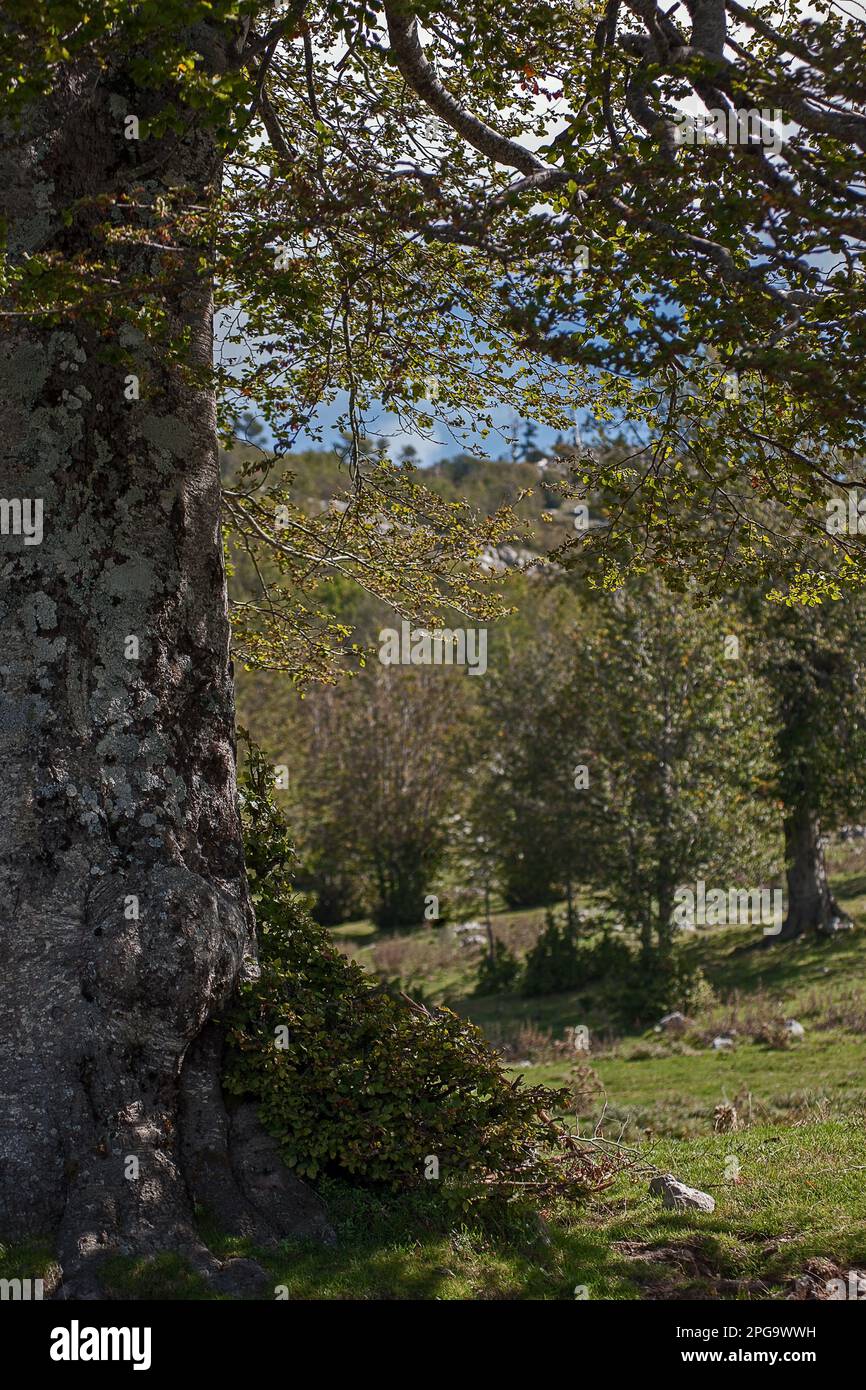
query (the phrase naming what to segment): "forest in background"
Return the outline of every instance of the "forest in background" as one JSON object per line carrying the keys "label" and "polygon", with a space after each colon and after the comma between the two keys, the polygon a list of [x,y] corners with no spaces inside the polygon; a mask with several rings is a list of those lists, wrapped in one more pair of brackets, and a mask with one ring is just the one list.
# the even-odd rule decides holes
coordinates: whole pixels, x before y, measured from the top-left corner
{"label": "forest in background", "polygon": [[[826,836],[864,818],[866,730],[863,643],[866,608],[857,596],[809,608],[748,590],[700,606],[645,572],[614,592],[591,586],[567,542],[578,526],[605,526],[604,498],[576,501],[567,444],[546,459],[527,441],[522,459],[488,461],[460,455],[424,470],[424,483],[446,500],[468,499],[483,515],[513,507],[515,534],[487,556],[511,612],[486,626],[486,670],[423,664],[382,665],[380,633],[401,627],[401,616],[352,580],[328,579],[318,601],[344,634],[342,669],[330,683],[297,684],[276,671],[238,671],[239,720],[275,767],[279,799],[296,839],[297,883],[319,921],[331,927],[367,917],[386,931],[479,919],[487,938],[476,988],[548,993],[590,977],[610,981],[629,1020],[685,1006],[699,983],[681,965],[682,929],[728,922],[728,901],[741,905],[758,941],[845,930],[851,923],[834,898],[825,863]],[[491,911],[557,906],[533,966],[524,966],[490,927]],[[293,484],[308,505],[334,506],[346,484],[335,452],[292,457]],[[258,576],[238,553],[232,583],[236,602],[255,596]],[[698,923],[681,891],[716,893]],[[777,906],[773,919],[759,908],[761,890]]]}

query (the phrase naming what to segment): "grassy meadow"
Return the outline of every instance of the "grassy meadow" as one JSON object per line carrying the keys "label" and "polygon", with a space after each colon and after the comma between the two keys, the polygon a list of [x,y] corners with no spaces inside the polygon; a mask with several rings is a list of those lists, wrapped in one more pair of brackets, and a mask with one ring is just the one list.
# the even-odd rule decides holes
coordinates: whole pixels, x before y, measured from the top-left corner
{"label": "grassy meadow", "polygon": [[[474,1020],[500,1050],[512,1075],[570,1090],[574,1122],[582,1135],[600,1135],[621,1146],[627,1165],[609,1187],[584,1202],[456,1215],[431,1183],[414,1192],[386,1195],[327,1178],[320,1185],[338,1237],[332,1249],[287,1242],[277,1251],[257,1252],[206,1229],[210,1247],[225,1255],[255,1253],[273,1278],[275,1299],[781,1299],[814,1296],[829,1279],[866,1264],[866,850],[844,846],[837,853],[832,875],[838,898],[856,922],[855,930],[833,939],[763,945],[756,928],[737,926],[698,930],[687,942],[707,980],[704,1001],[675,1036],[655,1028],[615,1032],[601,994],[574,992],[537,998],[502,995],[476,998],[473,989],[481,945],[464,946],[447,925],[383,934],[362,921],[334,929],[334,940],[362,965]],[[110,1278],[119,1297],[194,1299],[212,1296],[180,1260],[168,1254],[154,1263],[114,1260]],[[658,1169],[714,1196],[715,1212],[666,1211],[647,1186]],[[30,1276],[41,1268],[49,1289],[57,1276],[49,1246],[0,1249],[0,1277]],[[494,932],[520,954],[529,949],[545,919],[540,911],[494,914]],[[575,1052],[564,1031],[581,1023],[590,1029],[590,1052]],[[791,1017],[802,1023],[805,1037],[790,1040],[782,1025]],[[712,1040],[732,1036],[733,1047],[714,1051]]]}

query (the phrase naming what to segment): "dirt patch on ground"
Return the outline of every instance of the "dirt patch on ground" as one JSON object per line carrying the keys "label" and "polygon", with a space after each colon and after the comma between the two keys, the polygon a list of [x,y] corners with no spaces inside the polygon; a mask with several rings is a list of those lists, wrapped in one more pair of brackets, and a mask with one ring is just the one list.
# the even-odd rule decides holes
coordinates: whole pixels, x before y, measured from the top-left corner
{"label": "dirt patch on ground", "polygon": [[[618,1241],[613,1248],[631,1262],[630,1276],[641,1289],[643,1299],[651,1301],[665,1301],[750,1298],[786,1301],[815,1301],[866,1300],[866,1271],[844,1268],[827,1257],[810,1257],[798,1273],[765,1280],[758,1278],[730,1278],[719,1272],[705,1249],[686,1241],[661,1246],[639,1241]],[[761,1253],[771,1258],[785,1242],[783,1238],[765,1243]]]}
{"label": "dirt patch on ground", "polygon": [[746,1297],[760,1299],[769,1296],[769,1288],[763,1281],[755,1279],[735,1279],[724,1276],[715,1267],[705,1251],[687,1242],[658,1246],[636,1241],[615,1242],[616,1251],[634,1262],[633,1278],[642,1288],[644,1298],[651,1301],[734,1299]]}
{"label": "dirt patch on ground", "polygon": [[841,1301],[845,1300],[860,1301],[866,1299],[866,1274],[863,1270],[842,1268],[829,1259],[822,1257],[813,1257],[807,1261],[802,1271],[788,1281],[787,1299],[801,1301]]}

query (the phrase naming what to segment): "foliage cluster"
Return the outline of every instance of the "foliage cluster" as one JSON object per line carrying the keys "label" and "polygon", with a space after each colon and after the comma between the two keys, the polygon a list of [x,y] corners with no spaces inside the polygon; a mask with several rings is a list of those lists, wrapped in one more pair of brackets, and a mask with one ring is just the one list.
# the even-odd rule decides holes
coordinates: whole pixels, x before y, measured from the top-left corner
{"label": "foliage cluster", "polygon": [[574,1197],[607,1180],[609,1162],[576,1144],[551,1113],[565,1104],[566,1094],[509,1080],[477,1029],[448,1010],[428,1008],[382,987],[337,951],[291,890],[292,849],[287,829],[271,795],[269,768],[259,753],[251,748],[243,799],[248,864],[259,926],[260,976],[246,985],[228,1020],[229,1052],[223,1081],[229,1094],[256,1097],[263,1122],[279,1138],[285,1162],[309,1179],[325,1172],[349,1174],[357,1181],[400,1188],[437,1177],[458,1202],[470,1203],[490,1194],[515,1195],[522,1190],[562,1190]]}

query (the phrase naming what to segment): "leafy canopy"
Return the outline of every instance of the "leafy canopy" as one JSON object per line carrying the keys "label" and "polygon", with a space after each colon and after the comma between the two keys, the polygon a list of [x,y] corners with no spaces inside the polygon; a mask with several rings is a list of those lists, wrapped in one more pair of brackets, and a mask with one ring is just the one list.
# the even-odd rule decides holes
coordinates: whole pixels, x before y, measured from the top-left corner
{"label": "leafy canopy", "polygon": [[[421,497],[396,466],[363,448],[387,408],[403,431],[489,433],[497,404],[561,430],[581,408],[608,429],[628,422],[634,447],[580,455],[578,480],[615,498],[611,524],[581,540],[602,581],[616,584],[626,568],[659,564],[675,585],[707,590],[783,568],[806,600],[863,580],[861,540],[824,529],[827,491],[858,485],[864,446],[864,179],[866,63],[862,24],[829,2],[803,10],[725,0],[689,0],[674,10],[646,0],[407,4],[195,1],[190,4],[12,0],[0,31],[0,71],[7,118],[19,118],[63,80],[126,83],[130,104],[147,92],[148,116],[114,187],[90,202],[91,245],[69,257],[56,237],[35,253],[6,259],[0,284],[5,312],[54,323],[87,311],[113,330],[130,321],[184,359],[164,312],[164,291],[178,253],[194,258],[218,295],[216,375],[225,441],[251,408],[267,423],[279,459],[328,402],[338,401],[345,438],[346,506],[313,515],[270,456],[245,464],[226,495],[226,525],[277,568],[276,595],[242,617],[244,656],[274,663],[318,671],[332,642],[310,589],[334,569],[427,621],[451,606],[466,614],[485,610],[480,557],[493,523]],[[211,131],[222,165],[204,202],[158,181],[159,153],[194,121]],[[165,272],[119,281],[125,248],[154,246]],[[711,139],[682,144],[682,115],[717,112]]]}

